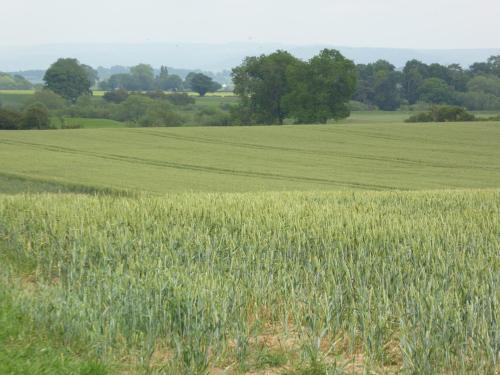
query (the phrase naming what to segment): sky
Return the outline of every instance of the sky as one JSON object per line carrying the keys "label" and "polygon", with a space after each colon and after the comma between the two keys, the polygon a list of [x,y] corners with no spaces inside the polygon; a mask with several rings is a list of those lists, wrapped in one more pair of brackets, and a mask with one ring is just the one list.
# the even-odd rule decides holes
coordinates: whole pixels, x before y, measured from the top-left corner
{"label": "sky", "polygon": [[1,0],[0,46],[85,43],[155,43],[159,42],[180,43],[218,43],[241,42],[309,44],[321,43],[357,47],[421,48],[500,48],[500,27],[498,21],[500,13],[500,0],[277,0],[74,0]]}

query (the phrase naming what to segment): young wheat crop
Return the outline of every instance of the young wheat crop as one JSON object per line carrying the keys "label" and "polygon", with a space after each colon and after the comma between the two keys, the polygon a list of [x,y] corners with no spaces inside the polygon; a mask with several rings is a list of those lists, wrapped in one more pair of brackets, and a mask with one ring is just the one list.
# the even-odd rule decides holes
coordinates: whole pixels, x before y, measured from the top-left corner
{"label": "young wheat crop", "polygon": [[134,355],[146,369],[169,372],[200,373],[230,368],[236,371],[274,366],[288,371],[299,368],[348,371],[364,370],[417,373],[458,372],[495,373],[498,369],[500,191],[491,190],[425,192],[188,194],[136,198],[74,195],[25,195],[0,197],[0,235],[8,244],[14,264],[32,263],[35,291],[19,295],[19,303],[38,324],[62,335],[68,341],[86,341],[100,356]]}

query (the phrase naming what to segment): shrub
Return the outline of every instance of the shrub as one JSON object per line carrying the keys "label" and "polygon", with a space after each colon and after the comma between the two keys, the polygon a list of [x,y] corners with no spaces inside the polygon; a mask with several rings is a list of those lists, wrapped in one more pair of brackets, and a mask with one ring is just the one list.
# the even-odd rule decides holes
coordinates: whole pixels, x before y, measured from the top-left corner
{"label": "shrub", "polygon": [[124,89],[119,89],[107,92],[103,95],[103,99],[108,102],[114,103],[118,104],[121,103],[127,99],[129,95],[128,91]]}
{"label": "shrub", "polygon": [[495,96],[495,95],[483,92],[478,92],[473,91],[465,93],[459,93],[457,98],[461,105],[465,107],[470,110],[500,110],[500,97]]}
{"label": "shrub", "polygon": [[65,109],[65,114],[71,117],[94,118],[111,118],[114,114],[114,110],[118,104],[111,103],[104,100],[96,100],[89,96],[81,96],[74,105],[70,106],[66,111]]}
{"label": "shrub", "polygon": [[183,117],[178,113],[171,109],[171,105],[165,102],[156,102],[148,107],[145,114],[141,117],[140,117],[138,122],[142,126],[178,126],[182,125],[185,121]]}
{"label": "shrub", "polygon": [[4,109],[0,108],[0,130],[14,130],[20,128],[21,121],[22,117],[21,113],[17,111],[9,109]]}
{"label": "shrub", "polygon": [[165,99],[169,101],[171,103],[175,105],[184,106],[192,104],[195,104],[195,99],[185,93],[173,93],[165,96]]}
{"label": "shrub", "polygon": [[217,108],[203,108],[196,113],[195,118],[197,125],[218,126],[229,126],[234,124],[233,118],[230,113],[221,110]]}
{"label": "shrub", "polygon": [[26,108],[22,115],[21,128],[26,129],[46,129],[50,128],[50,120],[49,113],[46,107],[41,103],[35,103],[30,106]]}
{"label": "shrub", "polygon": [[48,89],[44,89],[42,90],[36,91],[30,100],[28,101],[27,106],[29,106],[36,103],[40,103],[44,105],[48,110],[58,110],[62,109],[66,107],[66,100],[59,95]]}
{"label": "shrub", "polygon": [[114,112],[113,119],[120,121],[124,121],[137,122],[144,116],[148,110],[155,102],[154,100],[144,95],[135,95],[130,95],[127,99],[116,107]]}
{"label": "shrub", "polygon": [[472,121],[476,120],[475,116],[471,114],[461,107],[453,106],[442,105],[440,106],[433,106],[428,112],[415,114],[406,120],[406,122],[412,122],[410,123],[421,122],[457,122]]}
{"label": "shrub", "polygon": [[159,90],[155,90],[157,91],[151,91],[146,93],[145,95],[150,98],[153,99],[165,99],[166,95],[163,91]]}

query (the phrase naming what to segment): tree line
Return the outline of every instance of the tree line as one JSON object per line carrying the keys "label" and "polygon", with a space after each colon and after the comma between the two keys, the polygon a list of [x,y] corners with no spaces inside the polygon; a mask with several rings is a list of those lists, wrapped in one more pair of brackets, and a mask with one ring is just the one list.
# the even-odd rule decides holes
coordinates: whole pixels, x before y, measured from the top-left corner
{"label": "tree line", "polygon": [[210,77],[202,73],[190,72],[184,80],[179,75],[173,74],[169,74],[168,68],[163,65],[160,69],[160,73],[156,76],[152,66],[145,64],[140,64],[130,68],[128,73],[113,74],[107,80],[100,82],[99,88],[106,91],[120,89],[131,91],[152,91],[156,90],[169,91],[193,91],[197,93],[201,96],[205,96],[206,93],[217,91],[223,87]]}
{"label": "tree line", "polygon": [[402,70],[398,71],[395,66],[386,61],[381,60],[371,64],[363,64],[357,65],[357,74],[358,84],[353,99],[362,103],[376,107],[382,110],[396,110],[403,106],[414,105],[418,103],[443,104],[463,106],[470,110],[500,110],[500,56],[492,56],[485,62],[474,63],[467,69],[463,69],[459,64],[443,65],[435,63],[428,65],[417,60],[408,61]]}
{"label": "tree line", "polygon": [[[218,90],[222,87],[211,78],[201,73],[191,72],[184,80],[176,75],[171,75],[166,67],[162,67],[157,75],[150,65],[140,64],[130,68],[129,72],[111,75],[106,81],[99,82],[98,71],[74,59],[58,59],[46,72],[44,89],[35,94],[29,106],[16,113],[11,108],[0,112],[0,128],[47,128],[48,111],[54,111],[61,115],[92,118],[106,118],[132,122],[144,126],[181,125],[187,122],[187,112],[194,112],[189,116],[204,124],[223,125],[244,124],[323,123],[348,117],[353,106],[385,110],[428,108],[432,104],[459,106],[471,110],[500,110],[500,56],[492,56],[486,62],[476,63],[465,69],[456,64],[446,66],[438,64],[428,65],[412,59],[399,71],[389,62],[381,60],[371,64],[355,64],[336,50],[326,49],[307,61],[301,60],[283,49],[267,55],[248,57],[232,71],[234,92],[240,99],[237,105],[227,106],[202,111],[193,107],[194,99],[184,94],[165,95],[165,91],[193,90],[201,96]],[[92,88],[98,84],[107,90],[102,100],[91,100]]]}

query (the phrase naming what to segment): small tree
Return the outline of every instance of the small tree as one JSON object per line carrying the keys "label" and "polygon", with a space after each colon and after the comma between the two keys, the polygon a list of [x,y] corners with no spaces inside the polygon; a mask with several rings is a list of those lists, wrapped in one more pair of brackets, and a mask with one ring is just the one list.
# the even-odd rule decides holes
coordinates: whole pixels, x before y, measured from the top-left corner
{"label": "small tree", "polygon": [[22,116],[21,127],[24,129],[48,129],[50,126],[50,120],[49,113],[47,109],[43,104],[39,103],[35,103],[25,109]]}
{"label": "small tree", "polygon": [[132,90],[148,91],[153,89],[155,76],[154,73],[154,69],[150,65],[146,64],[139,64],[130,68],[130,73],[132,81],[134,87],[128,88]]}
{"label": "small tree", "polygon": [[214,92],[218,90],[222,87],[219,83],[213,81],[213,79],[201,73],[198,73],[191,76],[189,80],[190,89],[197,93],[202,97],[206,95],[206,93],[210,92]]}
{"label": "small tree", "polygon": [[68,58],[66,59],[60,59],[52,65],[46,72],[44,77],[45,85],[50,90],[74,103],[79,96],[90,93],[91,82],[90,81],[87,69],[75,59]]}

